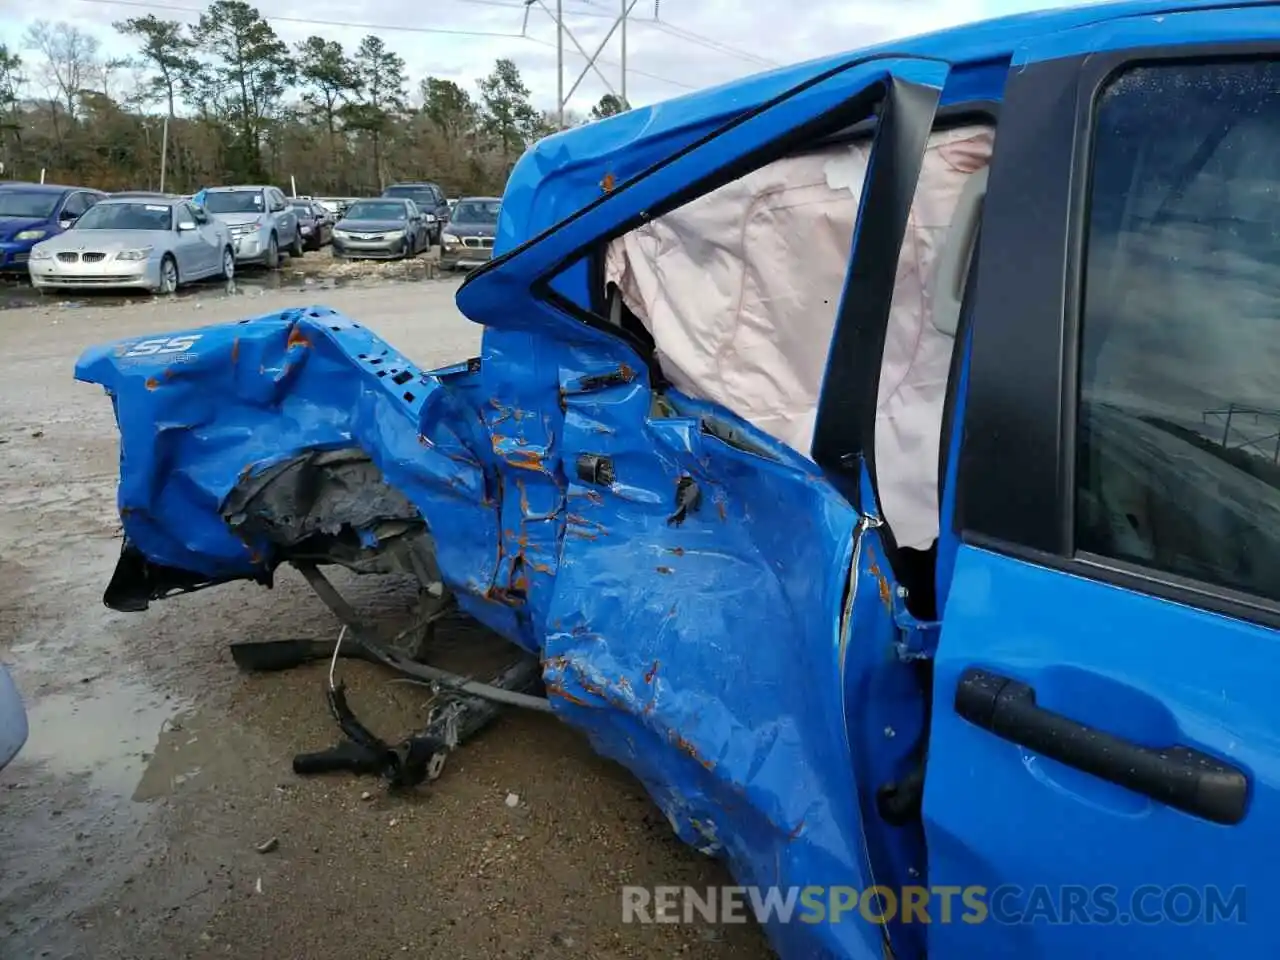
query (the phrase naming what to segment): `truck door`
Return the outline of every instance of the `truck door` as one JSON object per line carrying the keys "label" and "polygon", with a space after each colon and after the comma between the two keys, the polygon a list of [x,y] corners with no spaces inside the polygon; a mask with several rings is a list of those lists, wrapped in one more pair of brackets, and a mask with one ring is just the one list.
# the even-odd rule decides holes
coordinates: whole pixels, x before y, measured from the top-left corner
{"label": "truck door", "polygon": [[969,895],[947,920],[935,911],[927,934],[931,958],[1236,957],[1274,955],[1280,934],[1264,913],[1280,892],[1272,861],[1280,825],[1280,443],[1280,283],[1280,12],[1260,6],[1111,21],[1046,38],[1019,52],[1009,78],[967,318],[972,332],[956,500],[954,559],[937,654],[924,809],[931,889]]}
{"label": "truck door", "polygon": [[[683,839],[728,858],[742,884],[765,886],[815,885],[824,904],[829,890],[861,891],[871,884],[846,723],[845,690],[863,681],[845,675],[847,591],[865,525],[857,512],[859,409],[849,410],[849,358],[863,342],[878,358],[906,219],[947,69],[941,62],[885,58],[845,64],[807,79],[681,146],[655,141],[652,165],[629,176],[611,166],[602,198],[473,275],[458,293],[459,307],[487,326],[482,364],[497,375],[491,427],[501,480],[503,540],[497,590],[531,625],[542,649],[544,674],[555,709],[638,775]],[[872,118],[879,117],[843,294],[829,304],[835,325],[823,396],[824,442],[843,457],[846,475],[834,478],[730,411],[668,389],[637,340],[558,292],[563,271],[634,227],[816,140]],[[789,922],[778,914],[762,917],[776,946],[807,956],[882,957],[883,932],[853,909],[835,922]],[[549,523],[560,524],[556,551],[544,548]],[[530,371],[545,371],[548,394],[540,397]],[[550,495],[547,477],[557,477],[559,501]]]}

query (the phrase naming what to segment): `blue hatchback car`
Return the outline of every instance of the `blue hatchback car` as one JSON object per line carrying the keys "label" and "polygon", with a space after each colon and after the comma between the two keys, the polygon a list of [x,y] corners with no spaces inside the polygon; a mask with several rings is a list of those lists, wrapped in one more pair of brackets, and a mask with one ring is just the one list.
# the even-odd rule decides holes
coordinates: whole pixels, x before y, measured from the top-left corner
{"label": "blue hatchback car", "polygon": [[128,610],[170,593],[242,578],[267,583],[282,562],[362,564],[427,551],[462,609],[539,660],[550,709],[635,773],[683,840],[727,861],[739,885],[695,901],[678,889],[621,891],[623,917],[685,921],[755,913],[781,957],[915,960],[1266,957],[1280,954],[1280,927],[1264,913],[1280,893],[1280,414],[1280,4],[1128,0],[1005,18],[806,62],[552,135],[519,160],[503,198],[493,257],[459,288],[457,306],[485,330],[478,358],[425,372],[358,321],[319,306],[97,346],[82,355],[75,374],[110,393],[121,433],[123,553],[106,600]]}
{"label": "blue hatchback car", "polygon": [[38,242],[61,233],[71,226],[91,207],[108,195],[100,191],[84,188],[45,184],[8,183],[0,185],[0,271],[16,271],[25,275],[31,249]]}

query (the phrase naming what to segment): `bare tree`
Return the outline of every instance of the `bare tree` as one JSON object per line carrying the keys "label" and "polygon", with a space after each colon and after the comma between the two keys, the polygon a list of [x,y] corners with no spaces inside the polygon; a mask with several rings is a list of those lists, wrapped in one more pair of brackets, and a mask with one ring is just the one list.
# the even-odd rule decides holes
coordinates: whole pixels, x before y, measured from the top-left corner
{"label": "bare tree", "polygon": [[65,22],[51,23],[39,19],[26,32],[25,43],[27,48],[39,53],[45,60],[41,67],[51,92],[56,91],[67,114],[73,119],[77,116],[78,98],[81,92],[91,80],[98,67],[99,42],[96,37]]}
{"label": "bare tree", "polygon": [[[96,63],[91,71],[90,79],[108,100],[116,101],[122,99],[117,96],[113,97],[113,93],[120,93],[115,81],[122,71],[129,71],[135,66],[129,58],[112,58]],[[125,83],[129,83],[129,74],[125,73]]]}

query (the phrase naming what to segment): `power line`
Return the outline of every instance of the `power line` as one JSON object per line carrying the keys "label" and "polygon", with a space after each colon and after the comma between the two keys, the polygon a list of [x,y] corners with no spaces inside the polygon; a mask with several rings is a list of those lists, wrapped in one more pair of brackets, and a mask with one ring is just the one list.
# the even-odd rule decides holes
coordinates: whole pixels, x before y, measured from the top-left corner
{"label": "power line", "polygon": [[[778,62],[712,38],[658,19],[631,18],[629,22],[635,25],[653,28],[691,43],[750,62],[771,67],[780,66]],[[500,7],[523,10],[526,5],[510,0],[454,0],[456,2],[483,6]],[[587,17],[612,20],[616,17],[615,13],[603,11],[575,10],[572,15],[576,17]],[[598,7],[592,0],[580,0],[585,4]]]}
{"label": "power line", "polygon": [[781,66],[778,62],[725,44],[708,37],[678,28],[664,21],[651,21],[639,20],[638,23],[661,31],[677,38],[759,65],[771,67]]}
{"label": "power line", "polygon": [[[499,38],[522,39],[520,34],[509,32],[485,31],[418,26],[383,24],[295,17],[263,13],[262,19],[272,22],[359,29],[445,35]],[[186,13],[197,15],[204,14],[205,10],[149,0],[76,0],[76,2],[108,6],[118,6]],[[496,5],[499,0],[490,0]]]}
{"label": "power line", "polygon": [[[627,73],[665,83],[688,90],[695,90],[700,89],[698,86],[684,83],[673,79],[639,70],[628,66]],[[556,43],[533,37],[526,36],[522,39],[551,48],[556,48]],[[620,66],[617,62],[598,57],[596,63],[615,67]]]}
{"label": "power line", "polygon": [[[489,38],[518,39],[553,48],[555,43],[513,32],[485,31],[450,28],[335,20],[267,14],[261,14],[265,21],[291,24],[419,34],[463,36]],[[206,10],[152,0],[76,0],[76,2],[105,6],[115,6],[200,15]],[[689,90],[697,90],[697,86],[629,66],[626,73]],[[524,9],[524,3],[513,4],[508,0],[455,0],[475,5]],[[618,63],[601,58],[596,62],[617,67]],[[650,21],[635,21],[645,23]]]}

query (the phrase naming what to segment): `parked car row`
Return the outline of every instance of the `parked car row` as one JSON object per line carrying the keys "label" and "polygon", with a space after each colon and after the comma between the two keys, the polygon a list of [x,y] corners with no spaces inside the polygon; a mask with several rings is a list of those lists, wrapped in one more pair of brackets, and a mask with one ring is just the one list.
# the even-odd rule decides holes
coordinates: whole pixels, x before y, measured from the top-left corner
{"label": "parked car row", "polygon": [[0,273],[27,273],[36,289],[84,287],[124,287],[172,293],[179,285],[213,276],[232,277],[238,265],[257,264],[275,269],[284,253],[297,257],[330,244],[335,257],[388,259],[410,257],[439,244],[445,269],[472,268],[490,260],[501,200],[485,196],[448,200],[438,183],[421,181],[391,184],[379,198],[288,198],[281,189],[264,184],[208,187],[191,196],[151,191],[125,191],[113,194],[91,188],[15,182],[0,183]]}

